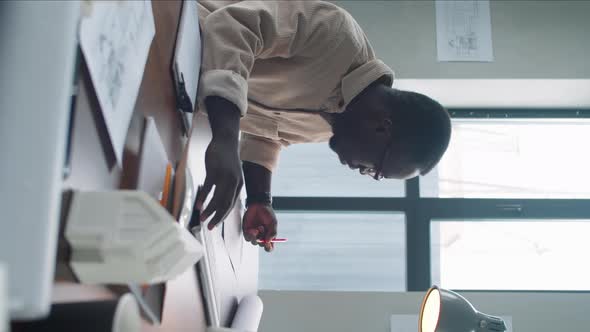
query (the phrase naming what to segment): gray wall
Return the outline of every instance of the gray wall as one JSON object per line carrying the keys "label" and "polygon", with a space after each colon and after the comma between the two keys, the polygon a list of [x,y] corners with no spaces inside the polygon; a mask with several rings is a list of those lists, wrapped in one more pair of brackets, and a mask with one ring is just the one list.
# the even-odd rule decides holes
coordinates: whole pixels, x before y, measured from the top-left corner
{"label": "gray wall", "polygon": [[436,63],[435,13],[433,1],[335,1],[333,2],[349,11],[361,26],[369,38],[378,56],[395,70],[398,78],[571,78],[590,78],[590,18],[590,1],[497,1],[491,1],[492,33],[495,61],[491,63]]}
{"label": "gray wall", "polygon": [[[350,331],[383,332],[390,332],[390,315],[395,314],[418,314],[423,293],[320,292],[282,291],[261,291],[260,295],[264,304],[264,311],[259,332],[299,332],[303,331],[340,332]],[[519,332],[564,331],[587,331],[590,324],[588,309],[590,305],[590,293],[525,293],[508,292],[504,293],[462,293],[478,310],[489,314],[512,317],[513,330]]]}
{"label": "gray wall", "polygon": [[378,56],[397,72],[394,86],[400,89],[421,92],[437,100],[447,107],[496,107],[553,108],[590,108],[590,38],[587,33],[590,29],[590,1],[491,1],[492,36],[495,61],[491,63],[457,62],[436,62],[435,1],[397,1],[333,1],[350,12],[366,32]]}

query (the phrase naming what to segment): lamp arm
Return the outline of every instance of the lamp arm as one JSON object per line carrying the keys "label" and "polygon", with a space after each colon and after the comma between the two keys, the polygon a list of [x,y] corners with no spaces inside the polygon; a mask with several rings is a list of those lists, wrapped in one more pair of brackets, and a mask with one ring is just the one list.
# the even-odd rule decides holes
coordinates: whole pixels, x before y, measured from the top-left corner
{"label": "lamp arm", "polygon": [[507,330],[506,326],[503,320],[499,317],[494,316],[479,312],[478,311],[477,316],[479,321],[478,332],[503,332]]}

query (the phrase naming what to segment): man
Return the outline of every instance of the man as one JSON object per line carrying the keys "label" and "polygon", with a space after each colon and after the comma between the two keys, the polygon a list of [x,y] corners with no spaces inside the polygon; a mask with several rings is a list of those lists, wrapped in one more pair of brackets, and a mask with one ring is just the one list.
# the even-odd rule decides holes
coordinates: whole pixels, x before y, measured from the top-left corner
{"label": "man", "polygon": [[202,76],[199,91],[200,108],[208,113],[213,136],[206,153],[206,180],[197,198],[197,206],[202,209],[205,199],[215,185],[213,197],[201,214],[201,222],[214,215],[207,227],[211,229],[225,218],[236,201],[245,179],[247,195],[247,207],[242,226],[245,239],[256,246],[259,240],[267,241],[263,245],[268,252],[273,249],[272,239],[277,235],[277,220],[270,203],[271,175],[276,166],[281,147],[299,143],[327,141],[342,163],[378,180],[382,178],[406,179],[429,172],[439,161],[448,145],[451,129],[449,116],[441,105],[424,95],[391,88],[394,72],[376,57],[363,31],[346,11],[330,3],[319,1],[283,1],[205,2],[200,2],[203,46]]}

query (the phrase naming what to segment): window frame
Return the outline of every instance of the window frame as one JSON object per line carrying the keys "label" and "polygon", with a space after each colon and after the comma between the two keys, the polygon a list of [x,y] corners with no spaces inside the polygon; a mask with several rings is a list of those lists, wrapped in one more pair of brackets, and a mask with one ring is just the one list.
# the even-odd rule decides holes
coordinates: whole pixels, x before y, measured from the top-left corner
{"label": "window frame", "polygon": [[[375,198],[359,197],[294,197],[278,196],[273,198],[273,206],[276,211],[319,212],[341,212],[345,211],[370,212],[405,212],[406,228],[406,291],[426,291],[431,285],[431,241],[430,236],[431,222],[434,218],[438,221],[446,219],[453,220],[467,219],[471,222],[479,220],[500,219],[539,221],[549,219],[570,220],[574,219],[579,220],[590,219],[590,199],[568,199],[558,198],[554,199],[468,198],[438,198],[420,197],[420,177],[405,181],[405,197],[379,197]],[[590,119],[590,109],[482,109],[448,109],[452,119],[488,119],[492,120],[503,119]]]}

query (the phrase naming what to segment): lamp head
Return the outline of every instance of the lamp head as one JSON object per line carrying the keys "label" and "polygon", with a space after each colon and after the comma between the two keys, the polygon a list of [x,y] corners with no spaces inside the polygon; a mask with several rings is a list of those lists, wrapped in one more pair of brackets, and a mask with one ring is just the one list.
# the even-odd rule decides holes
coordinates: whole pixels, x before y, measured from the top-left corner
{"label": "lamp head", "polygon": [[506,326],[502,319],[479,312],[462,296],[454,292],[434,286],[428,290],[421,307],[419,322],[419,332],[501,332],[506,331]]}

